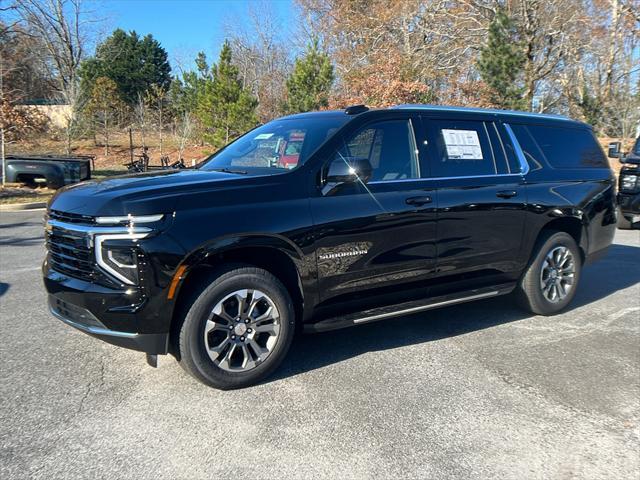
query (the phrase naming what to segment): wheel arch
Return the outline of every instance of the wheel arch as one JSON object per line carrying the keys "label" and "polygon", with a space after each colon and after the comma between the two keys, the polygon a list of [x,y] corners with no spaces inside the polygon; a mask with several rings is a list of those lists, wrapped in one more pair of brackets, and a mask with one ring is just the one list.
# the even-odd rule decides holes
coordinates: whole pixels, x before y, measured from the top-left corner
{"label": "wheel arch", "polygon": [[530,256],[535,254],[535,247],[544,236],[549,234],[549,232],[564,232],[570,235],[575,241],[579,248],[582,262],[584,262],[587,256],[588,248],[588,241],[587,230],[581,218],[574,216],[564,216],[562,217],[554,218],[544,224],[538,233],[536,240]]}
{"label": "wheel arch", "polygon": [[177,286],[175,290],[175,300],[170,329],[170,349],[175,355],[176,349],[171,348],[189,307],[201,292],[223,271],[229,266],[248,265],[264,269],[272,274],[281,281],[290,294],[294,305],[296,318],[301,318],[304,306],[304,291],[302,282],[304,263],[301,251],[288,240],[277,235],[249,235],[220,238],[200,247],[185,258],[180,265],[184,267],[179,275]]}

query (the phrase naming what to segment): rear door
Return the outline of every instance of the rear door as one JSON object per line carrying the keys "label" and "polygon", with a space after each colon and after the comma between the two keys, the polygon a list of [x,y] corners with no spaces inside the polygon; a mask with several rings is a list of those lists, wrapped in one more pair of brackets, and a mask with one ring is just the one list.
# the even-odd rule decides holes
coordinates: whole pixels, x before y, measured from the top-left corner
{"label": "rear door", "polygon": [[421,161],[424,154],[420,118],[404,112],[395,112],[383,119],[371,121],[346,134],[341,141],[341,146],[327,158],[323,168],[339,157],[367,158],[374,169],[370,181],[343,185],[329,191],[318,189],[317,195],[311,198],[311,206],[315,227],[315,242],[317,255],[319,296],[321,300],[354,293],[365,295],[369,291],[419,280],[433,274],[435,266],[436,214],[436,191],[425,177],[429,175]]}
{"label": "rear door", "polygon": [[429,145],[428,153],[433,181],[438,190],[437,275],[470,278],[495,277],[513,277],[522,267],[521,245],[526,204],[526,194],[524,178],[518,166],[509,163],[501,138],[502,126],[490,119],[459,119],[424,117],[423,121]]}

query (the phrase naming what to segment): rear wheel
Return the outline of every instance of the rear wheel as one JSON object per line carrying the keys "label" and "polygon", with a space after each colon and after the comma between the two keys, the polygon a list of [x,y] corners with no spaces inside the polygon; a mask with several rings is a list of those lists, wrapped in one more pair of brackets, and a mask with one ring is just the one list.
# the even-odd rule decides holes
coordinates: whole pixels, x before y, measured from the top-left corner
{"label": "rear wheel", "polygon": [[518,293],[522,305],[533,313],[543,315],[552,315],[564,309],[574,297],[580,276],[582,264],[580,252],[575,240],[565,232],[551,232],[539,240],[535,253],[520,282]]}
{"label": "rear wheel", "polygon": [[233,268],[220,276],[203,291],[188,311],[179,335],[180,363],[194,377],[206,384],[221,389],[241,388],[257,383],[275,370],[285,357],[293,338],[295,322],[293,305],[289,293],[277,278],[265,270],[249,267]]}

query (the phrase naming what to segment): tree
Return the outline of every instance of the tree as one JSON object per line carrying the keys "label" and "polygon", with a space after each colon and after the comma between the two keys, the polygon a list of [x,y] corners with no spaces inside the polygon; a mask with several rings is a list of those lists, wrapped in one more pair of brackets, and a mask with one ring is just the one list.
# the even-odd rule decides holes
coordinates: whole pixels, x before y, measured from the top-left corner
{"label": "tree", "polygon": [[133,118],[134,122],[138,127],[140,131],[141,137],[142,147],[144,148],[146,145],[146,131],[147,125],[149,121],[149,107],[146,95],[139,94],[136,102],[133,106]]}
{"label": "tree", "polygon": [[178,160],[184,160],[183,156],[186,145],[193,132],[193,120],[192,115],[188,112],[183,112],[177,119],[174,135],[178,146]]}
{"label": "tree", "polygon": [[293,70],[286,83],[286,110],[291,113],[302,112],[321,109],[329,105],[329,95],[334,79],[333,68],[329,56],[325,53],[320,51],[318,40],[314,39],[308,46],[302,58],[296,59]]}
{"label": "tree", "polygon": [[77,131],[78,115],[82,107],[82,101],[79,80],[78,69],[85,56],[85,51],[90,23],[82,9],[82,0],[16,0],[16,11],[25,25],[25,29],[32,35],[41,39],[44,45],[42,62],[50,71],[50,78],[54,79],[56,88],[64,103],[69,106],[67,116],[65,120],[66,148],[68,154],[71,150],[71,142]]}
{"label": "tree", "polygon": [[158,129],[159,137],[160,156],[163,154],[163,147],[164,133],[168,96],[168,91],[166,87],[154,83],[146,93],[145,99],[145,103],[150,107],[153,119]]}
{"label": "tree", "polygon": [[292,55],[291,34],[281,27],[285,19],[279,18],[272,4],[264,0],[250,2],[246,12],[240,17],[230,19],[224,27],[231,47],[233,62],[238,68],[243,87],[249,90],[258,101],[257,113],[260,121],[264,123],[283,115],[285,111],[282,99],[285,95],[285,83],[292,70]]}
{"label": "tree", "polygon": [[[19,105],[21,91],[14,88],[9,80],[19,68],[7,65],[7,57],[5,49],[6,43],[0,42],[0,159],[2,170],[2,183],[4,187],[6,179],[5,162],[6,145],[25,136],[28,133],[45,131],[47,125],[46,117],[33,108]],[[9,32],[8,30],[0,31],[0,38]]]}
{"label": "tree", "polygon": [[513,21],[504,10],[499,10],[489,26],[488,41],[481,51],[478,63],[478,67],[481,77],[491,89],[491,98],[496,105],[503,108],[520,109],[527,107],[523,99],[524,89],[521,84],[525,59],[523,48],[518,38],[516,27]]}
{"label": "tree", "polygon": [[90,98],[87,104],[87,111],[92,117],[95,123],[102,131],[104,139],[105,152],[105,156],[109,156],[109,146],[110,130],[116,122],[118,112],[124,108],[124,104],[120,98],[116,83],[112,80],[106,77],[99,77],[94,83]]}
{"label": "tree", "polygon": [[138,95],[144,95],[153,84],[167,89],[171,81],[171,71],[166,50],[150,34],[140,38],[135,31],[128,33],[121,29],[116,29],[108,38],[97,47],[95,56],[83,62],[81,68],[83,87],[84,91],[92,91],[93,82],[98,78],[103,77],[109,78],[116,83],[121,98],[130,106],[134,106],[138,100]]}
{"label": "tree", "polygon": [[205,140],[218,149],[227,144],[234,138],[255,126],[257,122],[256,109],[258,101],[243,87],[239,78],[238,69],[232,62],[231,46],[226,41],[223,45],[218,63],[212,67],[210,77],[205,79],[203,91],[199,96],[196,113],[201,123],[206,129],[204,136]]}

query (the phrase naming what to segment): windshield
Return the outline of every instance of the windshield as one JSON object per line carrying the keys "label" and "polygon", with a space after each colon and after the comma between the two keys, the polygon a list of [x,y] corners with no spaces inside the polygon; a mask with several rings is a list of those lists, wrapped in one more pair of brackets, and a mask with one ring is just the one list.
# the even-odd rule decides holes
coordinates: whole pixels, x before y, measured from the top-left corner
{"label": "windshield", "polygon": [[636,140],[633,152],[636,155],[640,155],[640,138],[639,136]]}
{"label": "windshield", "polygon": [[274,120],[247,133],[218,152],[210,157],[200,169],[205,170],[227,170],[239,173],[249,173],[253,170],[267,168],[277,170],[293,169],[303,164],[314,151],[340,127],[346,122],[349,118],[336,116],[334,117],[317,117],[282,119]]}

